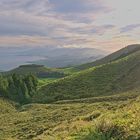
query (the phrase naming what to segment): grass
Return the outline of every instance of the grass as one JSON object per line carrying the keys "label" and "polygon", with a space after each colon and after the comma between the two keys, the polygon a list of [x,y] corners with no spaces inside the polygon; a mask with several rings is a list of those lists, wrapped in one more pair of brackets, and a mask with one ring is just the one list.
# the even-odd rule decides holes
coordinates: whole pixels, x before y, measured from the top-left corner
{"label": "grass", "polygon": [[138,97],[136,102],[135,100],[129,103],[132,103],[130,104],[125,106],[119,109],[114,111],[114,114],[107,114],[107,116],[102,116],[102,118],[95,123],[95,126],[90,128],[89,133],[82,139],[85,140],[90,140],[94,139],[101,140],[138,140],[140,139],[140,131],[139,127],[140,127],[139,119],[140,111],[139,112],[140,106],[139,101],[140,101]]}
{"label": "grass", "polygon": [[116,60],[118,60],[131,54],[136,52],[140,50],[140,45],[138,44],[133,44],[135,45],[130,45],[124,48],[122,48],[122,49],[107,56],[101,59],[97,60],[93,62],[80,65],[70,68],[69,67],[69,71],[79,71],[83,70],[97,66],[104,64],[106,64],[110,62],[112,62]]}
{"label": "grass", "polygon": [[73,74],[70,76],[61,79],[42,87],[39,91],[39,93],[34,97],[35,101],[44,103],[47,102],[52,102],[62,100],[75,99],[93,97],[106,96],[116,94],[118,94],[124,91],[135,88],[135,87],[139,87],[140,83],[140,62],[139,64],[140,56],[140,51],[123,58],[119,60],[114,61],[110,63],[95,67],[86,70],[78,73]]}
{"label": "grass", "polygon": [[69,67],[60,69],[60,70],[69,75],[73,74],[73,73],[88,69],[93,67],[105,64],[112,62],[116,60],[118,60],[127,56],[140,50],[140,45],[138,44],[133,44],[135,45],[131,45],[119,50],[119,51],[113,53],[101,59],[97,60],[93,62],[83,64],[74,66],[73,67]]}
{"label": "grass", "polygon": [[16,103],[6,99],[2,98],[0,98],[0,106],[1,114],[10,113],[17,111],[15,110],[17,109],[15,109],[18,104],[16,104]]}
{"label": "grass", "polygon": [[[139,119],[140,111],[140,95],[133,98],[127,98],[127,92],[126,94],[125,100],[119,100],[113,101],[107,100],[100,102],[82,102],[72,103],[66,102],[62,104],[29,104],[21,106],[20,107],[6,100],[0,99],[0,109],[7,109],[2,113],[0,113],[0,138],[3,140],[11,139],[12,140],[52,140],[50,139],[59,140],[92,140],[96,138],[98,140],[110,140],[114,138],[114,140],[119,136],[120,140],[128,139],[132,140],[136,140],[140,137],[140,133],[139,129],[140,125]],[[132,91],[132,93],[137,94],[136,91]],[[9,111],[5,111],[8,109]]]}
{"label": "grass", "polygon": [[39,81],[38,86],[38,88],[42,88],[41,87],[53,82],[56,80],[60,79],[58,78],[39,78],[38,83]]}

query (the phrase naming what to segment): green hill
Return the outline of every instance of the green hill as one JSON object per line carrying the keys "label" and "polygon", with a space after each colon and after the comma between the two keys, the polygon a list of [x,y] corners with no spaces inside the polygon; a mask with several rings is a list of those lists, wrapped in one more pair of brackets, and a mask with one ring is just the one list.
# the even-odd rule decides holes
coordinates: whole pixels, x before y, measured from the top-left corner
{"label": "green hill", "polygon": [[9,75],[15,73],[21,75],[29,74],[30,73],[34,74],[39,78],[60,78],[66,76],[64,73],[64,72],[61,71],[56,69],[50,68],[48,68],[42,65],[38,65],[33,64],[29,65],[23,65],[19,66],[19,67],[7,72],[3,73],[4,74]]}
{"label": "green hill", "polygon": [[59,100],[74,99],[81,98],[94,97],[111,95],[120,93],[123,91],[125,91],[139,87],[140,83],[140,51],[138,50],[124,57],[114,61],[110,62],[109,63],[94,67],[78,73],[72,75],[54,82],[45,86],[40,89],[39,94],[36,95],[35,99],[39,100],[41,102],[50,102]]}
{"label": "green hill", "polygon": [[[140,140],[140,118],[139,120],[140,113],[140,50],[136,48],[136,50],[132,52],[117,58],[110,62],[84,70],[80,72],[75,73],[70,76],[60,79],[56,80],[51,83],[40,88],[38,93],[31,100],[35,103],[26,104],[22,105],[9,100],[5,99],[0,96],[0,140]],[[18,68],[9,73],[26,74],[33,71],[36,75],[38,71],[51,70],[42,66],[32,65],[25,65]],[[52,104],[39,104],[39,102],[43,103],[47,103],[52,102]]]}
{"label": "green hill", "polygon": [[140,50],[140,45],[138,44],[133,44],[135,45],[130,45],[124,48],[119,50],[119,51],[113,53],[103,58],[90,63],[88,63],[76,66],[72,68],[67,69],[70,71],[77,71],[84,70],[90,68],[94,66],[96,66],[104,64],[117,60],[133,53],[139,50]]}

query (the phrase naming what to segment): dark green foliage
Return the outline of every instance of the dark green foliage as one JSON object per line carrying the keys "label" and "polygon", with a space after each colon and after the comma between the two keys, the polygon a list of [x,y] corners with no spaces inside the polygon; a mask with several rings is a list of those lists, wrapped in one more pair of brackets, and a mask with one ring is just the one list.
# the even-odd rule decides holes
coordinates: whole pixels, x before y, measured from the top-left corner
{"label": "dark green foliage", "polygon": [[26,87],[28,90],[28,92],[31,98],[33,96],[37,89],[37,80],[35,76],[33,75],[29,75],[25,77],[24,80]]}
{"label": "dark green foliage", "polygon": [[0,96],[2,96],[6,97],[7,95],[8,81],[0,75]]}
{"label": "dark green foliage", "polygon": [[37,89],[37,83],[38,83],[37,79],[34,75],[30,74],[29,75],[21,76],[14,74],[12,76],[4,77],[0,76],[0,94],[2,97],[6,97],[10,99],[21,103],[28,102],[32,96],[36,93]]}
{"label": "dark green foliage", "polygon": [[52,68],[48,68],[42,65],[37,65],[31,64],[33,65],[23,65],[19,66],[19,67],[7,72],[3,72],[4,75],[10,75],[16,73],[14,74],[22,75],[26,75],[31,73],[38,77],[39,78],[61,78],[67,76],[67,74],[66,74],[62,71],[58,69]]}

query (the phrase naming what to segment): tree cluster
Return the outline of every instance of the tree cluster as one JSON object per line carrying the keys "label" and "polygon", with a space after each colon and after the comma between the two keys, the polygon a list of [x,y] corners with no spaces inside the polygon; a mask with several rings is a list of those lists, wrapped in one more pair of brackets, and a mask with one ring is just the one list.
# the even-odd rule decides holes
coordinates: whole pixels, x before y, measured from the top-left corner
{"label": "tree cluster", "polygon": [[12,75],[7,77],[1,76],[0,77],[0,96],[11,99],[12,100],[22,103],[27,102],[31,99],[32,96],[36,93],[37,89],[38,80],[37,79],[34,75],[31,74],[22,76],[14,74]]}

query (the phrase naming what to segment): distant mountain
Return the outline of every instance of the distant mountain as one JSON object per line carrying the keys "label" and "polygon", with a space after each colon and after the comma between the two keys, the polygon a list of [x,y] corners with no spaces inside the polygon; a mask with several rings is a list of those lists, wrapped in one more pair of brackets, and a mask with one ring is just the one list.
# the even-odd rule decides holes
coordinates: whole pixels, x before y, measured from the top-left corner
{"label": "distant mountain", "polygon": [[101,59],[99,59],[90,63],[86,63],[81,65],[76,66],[73,68],[72,69],[76,71],[83,70],[88,69],[86,68],[91,68],[91,67],[100,65],[105,64],[111,62],[115,60],[117,60],[124,57],[137,51],[140,50],[140,44],[132,44],[134,45],[130,45],[124,48],[119,50],[119,51],[113,53]]}
{"label": "distant mountain", "polygon": [[[41,102],[49,102],[53,101],[62,100],[84,98],[102,96],[117,94],[128,90],[131,89],[131,90],[139,87],[140,85],[140,52],[139,45],[133,46],[133,45],[125,48],[121,50],[106,57],[106,60],[102,59],[99,61],[101,65],[92,67],[78,73],[76,73],[63,79],[57,81],[41,88],[39,93],[37,97],[37,100],[39,100],[39,97]],[[124,52],[122,53],[119,52]]]}
{"label": "distant mountain", "polygon": [[[55,48],[51,49],[47,48],[42,49],[43,52],[41,52],[41,50],[38,52],[37,53],[40,54],[42,53],[46,58],[46,59],[41,60],[37,61],[32,61],[31,63],[39,64],[44,65],[51,67],[67,67],[81,64],[89,62],[94,61],[103,57],[108,54],[107,53],[107,52],[102,51],[97,49],[91,48]],[[36,53],[36,51],[35,50],[34,53],[35,55]],[[44,54],[44,52],[45,52],[47,53]],[[50,50],[47,50],[48,49]]]}
{"label": "distant mountain", "polygon": [[21,65],[30,64],[35,64],[44,65],[50,67],[64,67],[77,65],[89,62],[94,61],[103,57],[108,53],[97,49],[91,48],[66,48],[50,46],[48,47],[27,47],[23,46],[25,47],[1,47],[0,50],[0,69],[3,70],[8,70],[12,69]]}

